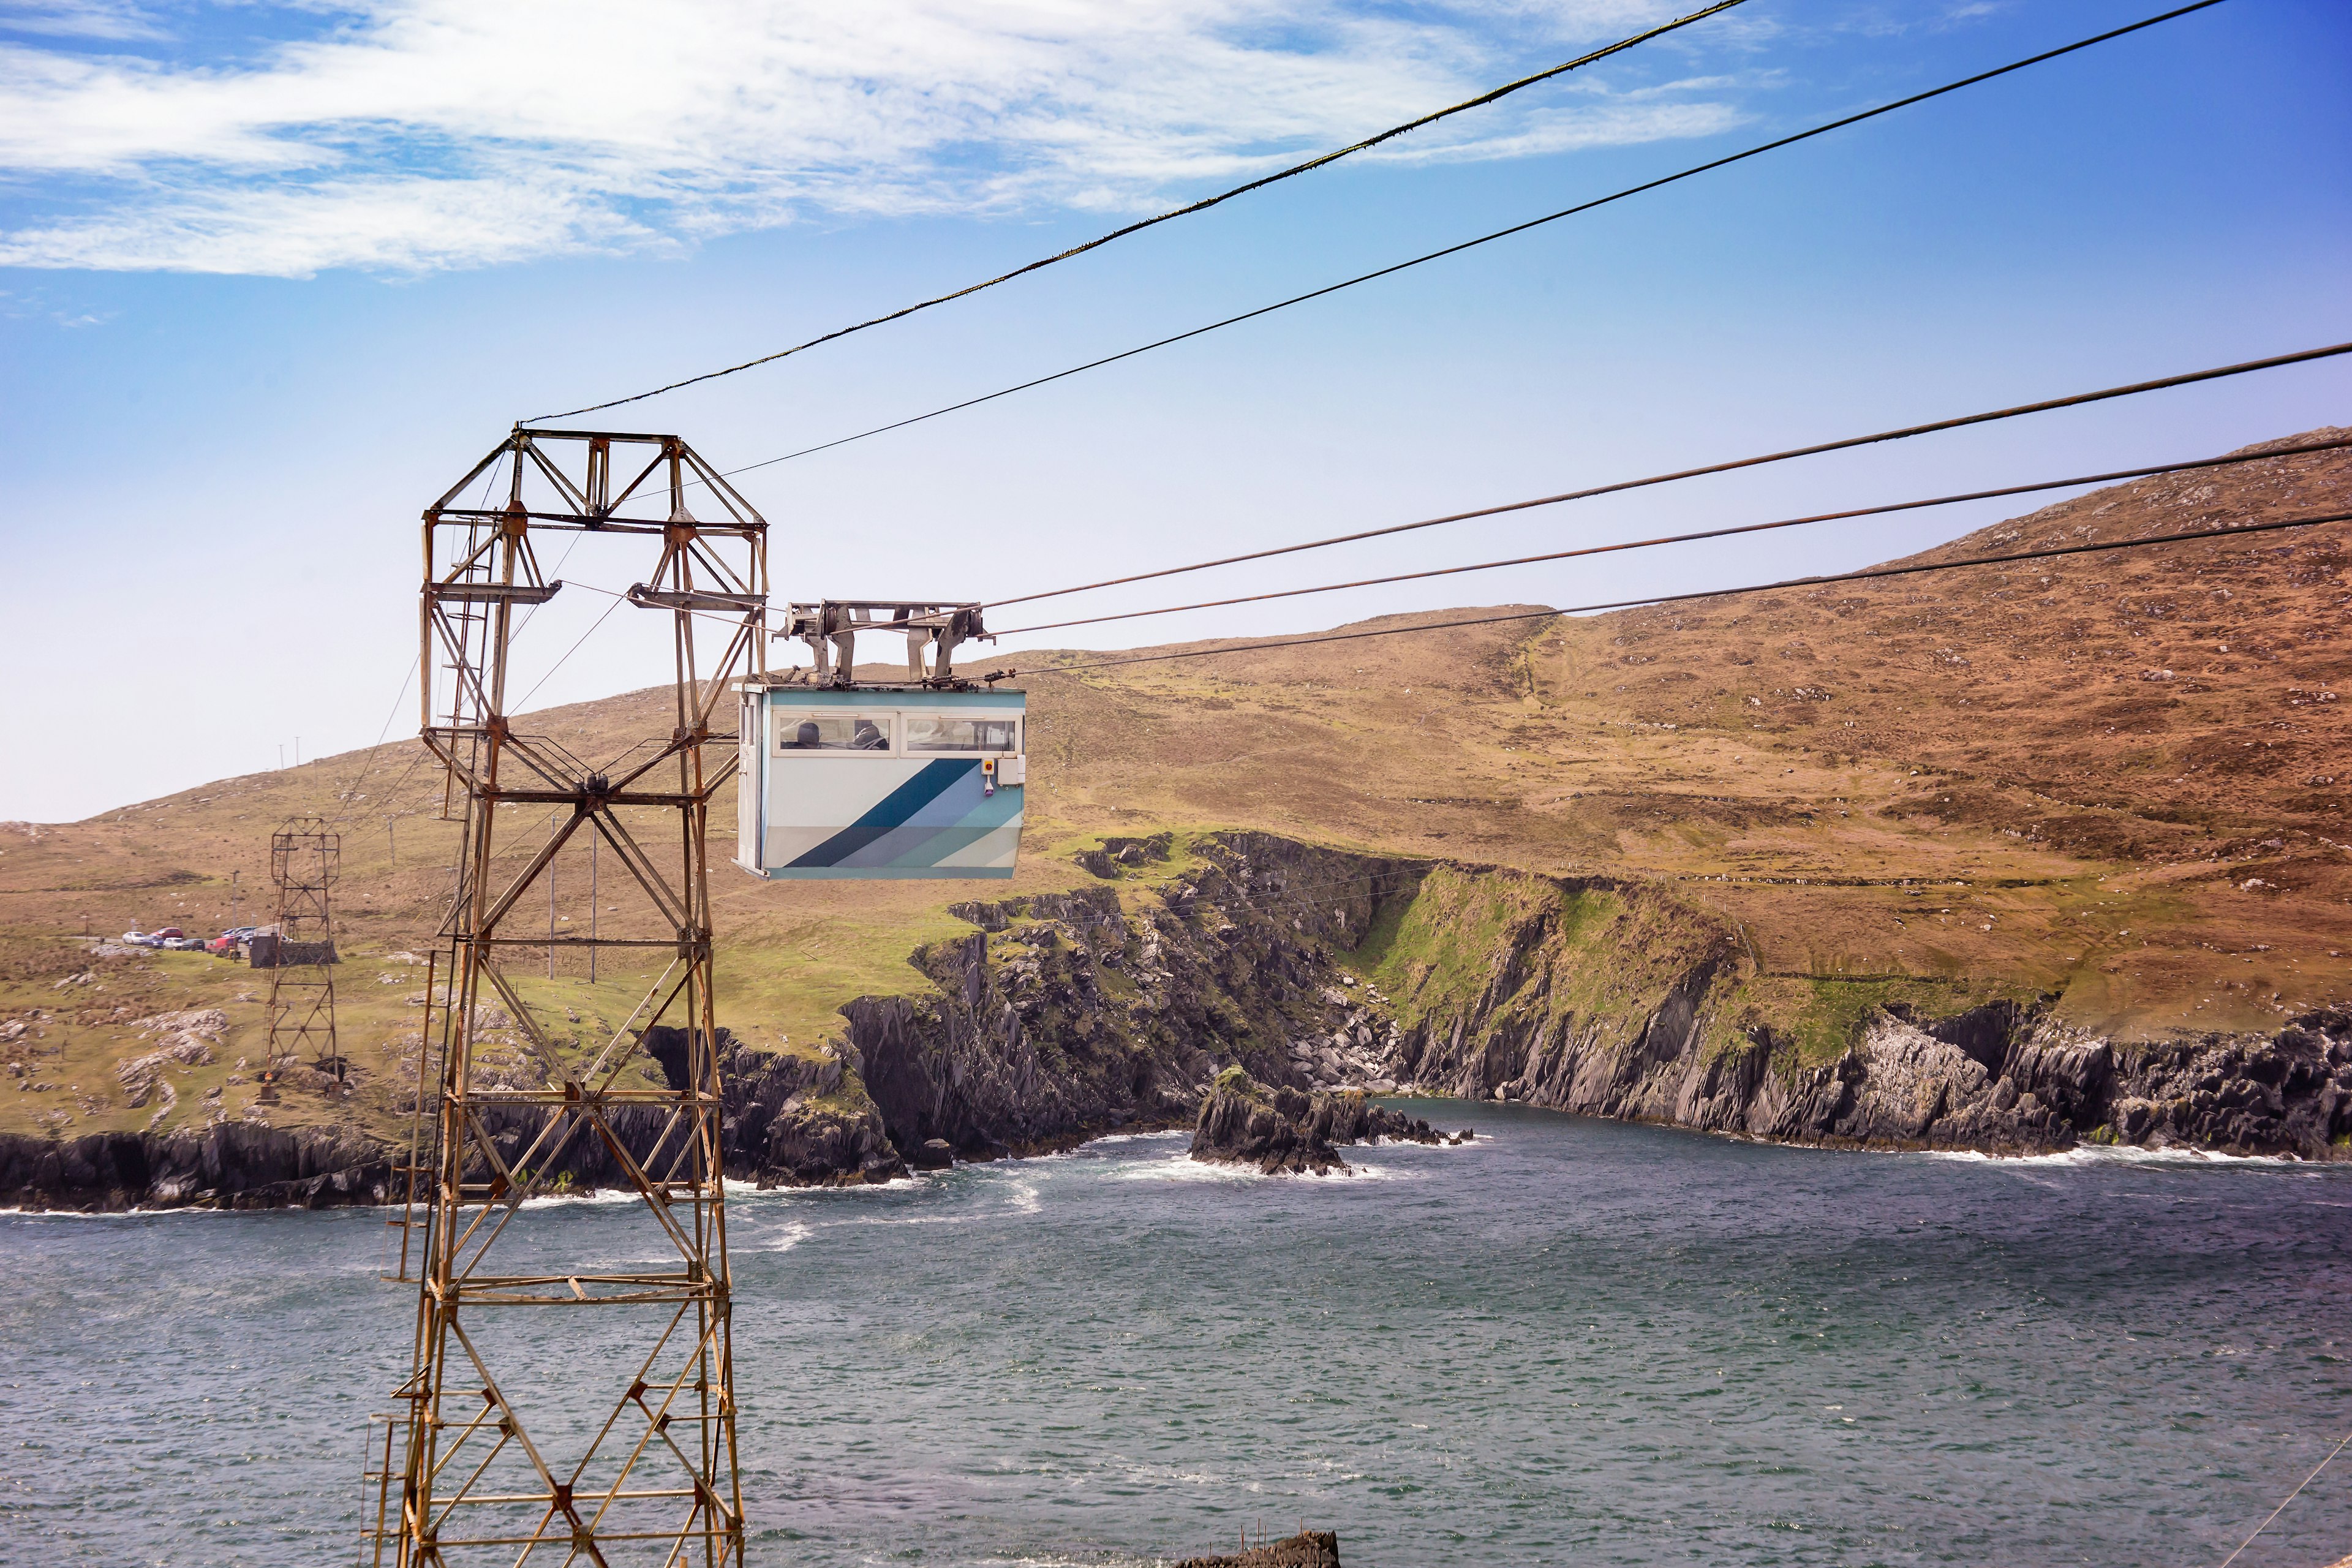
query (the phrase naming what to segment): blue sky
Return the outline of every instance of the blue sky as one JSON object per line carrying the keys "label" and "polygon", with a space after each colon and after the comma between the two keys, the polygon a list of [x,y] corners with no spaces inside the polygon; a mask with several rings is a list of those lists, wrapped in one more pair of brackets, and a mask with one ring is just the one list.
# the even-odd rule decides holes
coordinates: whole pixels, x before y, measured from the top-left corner
{"label": "blue sky", "polygon": [[[1642,0],[1387,5],[1192,1],[670,7],[471,7],[419,1],[375,5],[0,5],[0,316],[10,452],[0,818],[68,819],[213,778],[366,743],[414,722],[394,698],[414,657],[416,514],[521,416],[623,393],[765,351],[993,272],[1562,58],[1671,13]],[[783,594],[989,597],[2350,338],[2345,266],[2352,233],[2352,11],[2326,0],[2233,0],[2149,33],[1356,290],[965,414],[745,476]],[[1400,143],[909,321],[609,416],[618,427],[674,429],[730,468],[1098,355],[2149,14],[2155,0],[1985,4],[1752,0],[1718,19]],[[1126,609],[2199,455],[2352,416],[2352,371],[2312,366],[1966,434],[1056,604]],[[1309,628],[1405,608],[1600,598],[1834,569],[1895,555],[1991,521],[1980,509],[1057,633],[1039,642],[1092,647]],[[622,616],[542,689],[556,702],[644,684],[661,670],[657,629]],[[553,604],[530,637],[551,662],[604,601]],[[583,558],[566,574],[625,586],[635,563]]]}

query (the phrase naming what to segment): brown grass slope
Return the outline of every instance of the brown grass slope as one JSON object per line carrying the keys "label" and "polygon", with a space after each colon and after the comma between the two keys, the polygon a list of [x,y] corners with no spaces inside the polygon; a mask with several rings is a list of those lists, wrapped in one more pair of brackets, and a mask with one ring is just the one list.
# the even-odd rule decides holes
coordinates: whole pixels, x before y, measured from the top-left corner
{"label": "brown grass slope", "polygon": [[[2342,807],[2352,785],[2344,524],[2010,567],[1717,598],[1580,620],[1543,619],[1057,674],[1097,655],[1019,655],[1033,714],[1027,840],[1015,894],[1086,883],[1070,854],[1107,834],[1207,826],[1252,826],[1341,847],[1647,878],[1732,919],[1767,976],[1934,976],[1980,990],[2054,994],[2070,1019],[2128,1040],[2185,1028],[2260,1028],[2352,991],[2352,889]],[[157,1014],[220,1005],[231,1022],[215,1063],[188,1070],[165,1128],[249,1102],[236,1059],[257,1054],[262,976],[191,954],[88,963],[67,936],[173,922],[208,930],[258,912],[269,828],[298,811],[341,817],[345,834],[343,1020],[363,1087],[352,1106],[280,1109],[274,1119],[387,1121],[422,972],[390,956],[431,946],[457,837],[417,745],[408,742],[221,782],[75,824],[0,826],[0,1020],[26,1019],[11,1073],[55,1089],[0,1091],[0,1131],[136,1129],[155,1109],[126,1106],[113,1070]],[[906,959],[914,945],[966,929],[944,910],[970,884],[769,884],[719,871],[724,1014],[750,1040],[811,1050],[851,996],[925,987]],[[2102,489],[1951,542],[1936,560],[2095,538],[2142,537],[2342,507],[2352,495],[2352,458],[2329,453]],[[523,725],[593,761],[669,728],[658,693],[642,692],[535,713]],[[627,1016],[634,974],[560,973],[539,994],[591,1030]],[[584,865],[559,865],[564,930],[586,915]],[[1365,630],[1456,618],[1459,609],[1362,624]]]}

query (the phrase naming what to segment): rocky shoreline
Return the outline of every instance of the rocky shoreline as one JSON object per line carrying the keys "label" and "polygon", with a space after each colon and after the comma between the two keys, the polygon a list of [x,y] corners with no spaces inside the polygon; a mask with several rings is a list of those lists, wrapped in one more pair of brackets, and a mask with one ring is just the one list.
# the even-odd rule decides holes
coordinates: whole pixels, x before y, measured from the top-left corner
{"label": "rocky shoreline", "polygon": [[[1753,963],[1721,919],[1649,884],[1358,855],[1239,831],[1200,838],[1181,875],[1156,877],[1168,838],[1112,840],[1091,856],[1098,887],[954,907],[974,932],[912,953],[928,991],[848,1001],[840,1034],[809,1054],[759,1051],[725,1037],[728,1174],[765,1185],[886,1182],[916,1168],[1062,1150],[1104,1133],[1219,1123],[1210,1144],[1250,1145],[1249,1116],[1218,1106],[1218,1075],[1234,1068],[1270,1095],[1289,1090],[1307,1103],[1285,1159],[1317,1168],[1311,1123],[1346,1090],[1491,1100],[1832,1147],[1967,1149],[1999,1154],[2046,1153],[2087,1142],[2337,1160],[2352,1157],[2352,1014],[2323,1009],[2271,1032],[2119,1042],[2066,1027],[2040,1002],[1997,1002],[1947,1012],[1894,999],[1861,1010],[1834,1055],[1807,1049],[1759,995]],[[323,1206],[394,1201],[393,1151],[352,1130],[223,1122],[203,1129],[57,1140],[0,1135],[0,1207]],[[582,1140],[562,1171],[576,1192],[616,1184],[609,1152]],[[493,1129],[520,1150],[538,1127],[532,1112],[511,1112]],[[642,1128],[615,1118],[625,1145],[658,1135],[650,1111]],[[682,1056],[682,1044],[656,1030],[648,1054]]]}

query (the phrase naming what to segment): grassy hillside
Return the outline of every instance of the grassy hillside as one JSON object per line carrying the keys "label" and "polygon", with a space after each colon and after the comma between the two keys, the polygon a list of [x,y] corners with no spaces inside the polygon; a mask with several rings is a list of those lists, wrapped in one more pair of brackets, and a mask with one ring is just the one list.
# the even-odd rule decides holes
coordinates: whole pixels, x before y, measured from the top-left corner
{"label": "grassy hillside", "polygon": [[[2352,885],[2342,809],[2352,786],[2345,527],[1626,612],[1056,674],[1090,656],[1021,656],[1032,717],[1028,828],[1020,878],[991,897],[1090,884],[1070,857],[1108,834],[1253,826],[1340,847],[1644,879],[1731,922],[1759,970],[1752,1003],[1810,1038],[1876,995],[2059,994],[2065,1016],[2128,1039],[2185,1028],[2257,1028],[2352,990]],[[235,1115],[253,1090],[233,1064],[257,1055],[264,976],[194,954],[90,961],[64,937],[174,922],[205,931],[262,913],[268,831],[297,812],[343,819],[341,1019],[363,1089],[348,1106],[304,1096],[272,1120],[361,1119],[387,1125],[424,970],[400,956],[430,951],[457,836],[420,747],[405,742],[200,787],[78,824],[0,826],[0,1019],[23,1020],[12,1079],[55,1089],[0,1090],[0,1131],[136,1129],[157,1110],[126,1105],[114,1068],[156,1015],[217,1006],[228,1020],[211,1065],[192,1069],[163,1126],[205,1116],[207,1089]],[[724,1017],[771,1048],[811,1050],[851,995],[925,988],[908,953],[966,928],[945,910],[971,884],[764,884],[724,868],[717,873]],[[1941,557],[2090,537],[2147,536],[2336,505],[2352,497],[2352,460],[2335,453],[2116,487],[1956,541]],[[520,725],[590,759],[668,728],[652,692],[531,714]],[[586,1038],[625,1019],[636,976],[560,970],[529,984]],[[1443,973],[1409,977],[1414,932],[1391,928],[1361,959],[1390,988],[1460,984]],[[587,866],[559,865],[558,926],[585,925]],[[1593,940],[1650,940],[1596,904]],[[1461,918],[1477,919],[1481,893],[1461,888]],[[1368,625],[1444,621],[1454,610]]]}

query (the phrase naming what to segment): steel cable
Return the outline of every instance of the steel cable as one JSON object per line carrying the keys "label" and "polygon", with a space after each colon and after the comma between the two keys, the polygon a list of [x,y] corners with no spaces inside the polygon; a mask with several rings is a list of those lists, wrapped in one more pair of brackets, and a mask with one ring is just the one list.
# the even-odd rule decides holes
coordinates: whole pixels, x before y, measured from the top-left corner
{"label": "steel cable", "polygon": [[1279,590],[1192,604],[1118,613],[1003,630],[994,635],[1004,637],[1337,591],[1689,542],[2019,495],[2039,491],[2214,468],[2352,447],[2352,436],[2274,449],[2045,481],[1832,512],[1590,546],[1482,563],[1430,569],[1347,582]]}
{"label": "steel cable", "polygon": [[1513,236],[2054,59],[2221,4],[2223,0],[2198,0],[2189,5],[1775,140],[1536,218],[1175,334],[992,392],[721,473],[725,479],[804,457],[958,412],[1166,347]]}
{"label": "steel cable", "polygon": [[991,609],[1387,536],[1475,519],[1589,499],[1931,434],[2352,353],[2352,341],[2291,353],[1817,444],[1392,525],[990,602],[984,608]]}
{"label": "steel cable", "polygon": [[649,391],[558,413],[532,416],[518,423],[531,425],[621,406],[775,362],[821,345],[1001,285],[1161,224],[1206,210],[1234,198],[1325,166],[1458,113],[1492,103],[1522,89],[1627,50],[1742,4],[1745,0],[1717,0],[1716,4],[1549,68],[1515,80],[1472,98],[1211,196],[1121,227],[1096,238],[984,280],[819,336],[791,347],[719,370],[690,376]]}
{"label": "steel cable", "polygon": [[[2095,542],[1952,561],[1885,565],[1843,573],[1581,605],[1461,618],[1416,626],[1320,634],[1252,642],[1226,647],[1190,649],[1035,667],[1027,672],[1033,675],[1064,674],[1129,665],[1266,651],[1279,648],[1554,617],[1759,593],[1815,587],[1972,567],[2005,564],[2084,554],[2230,538],[2352,521],[2352,512],[2337,512],[2172,534],[2157,538]],[[1022,672],[1007,668],[991,679],[1006,679]]]}
{"label": "steel cable", "polygon": [[2237,1559],[2270,1525],[2347,1447],[2352,1445],[2352,1434],[2347,1434],[2272,1512],[2221,1564],[2219,1568],[2229,1568]]}

